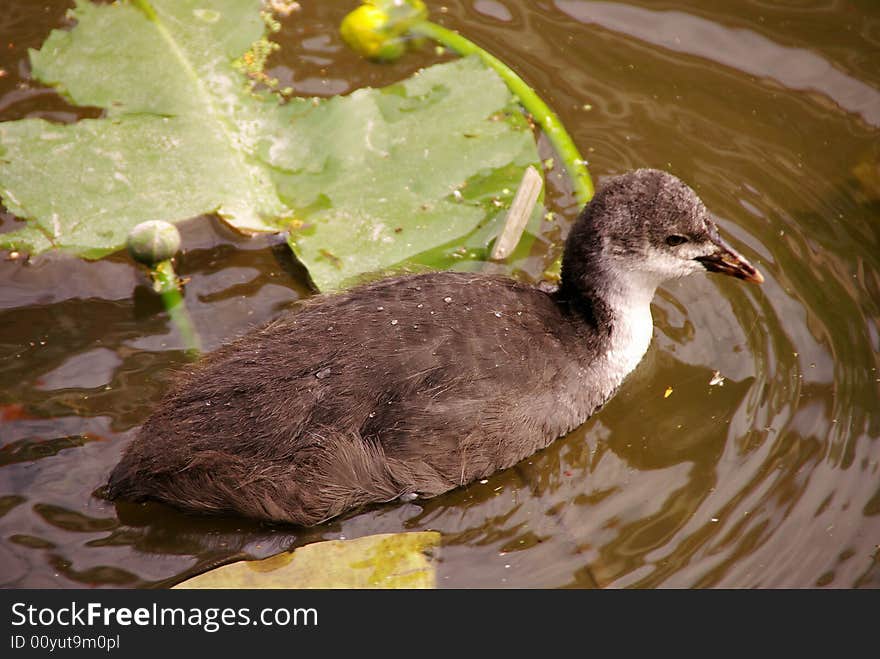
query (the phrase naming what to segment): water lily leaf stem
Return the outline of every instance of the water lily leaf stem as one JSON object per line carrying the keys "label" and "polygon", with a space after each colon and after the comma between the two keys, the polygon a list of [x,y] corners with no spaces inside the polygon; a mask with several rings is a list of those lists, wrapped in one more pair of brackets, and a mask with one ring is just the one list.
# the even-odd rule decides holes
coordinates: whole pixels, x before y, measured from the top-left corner
{"label": "water lily leaf stem", "polygon": [[184,344],[186,352],[190,358],[195,359],[201,352],[200,341],[184,302],[180,287],[180,281],[175,272],[172,261],[168,259],[160,262],[150,269],[154,290],[159,293],[171,321],[178,331]]}

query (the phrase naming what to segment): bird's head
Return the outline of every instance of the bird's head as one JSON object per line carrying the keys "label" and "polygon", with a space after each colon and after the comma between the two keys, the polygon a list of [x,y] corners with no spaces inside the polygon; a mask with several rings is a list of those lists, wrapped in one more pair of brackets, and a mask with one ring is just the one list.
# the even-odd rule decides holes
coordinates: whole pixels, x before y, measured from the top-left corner
{"label": "bird's head", "polygon": [[717,272],[755,283],[762,283],[763,275],[721,237],[704,204],[690,187],[670,173],[651,169],[640,169],[610,179],[602,185],[573,228],[567,243],[563,272],[565,278],[566,264],[583,258],[602,261],[601,267],[623,276],[643,279],[647,285],[655,287],[664,281],[701,271]]}

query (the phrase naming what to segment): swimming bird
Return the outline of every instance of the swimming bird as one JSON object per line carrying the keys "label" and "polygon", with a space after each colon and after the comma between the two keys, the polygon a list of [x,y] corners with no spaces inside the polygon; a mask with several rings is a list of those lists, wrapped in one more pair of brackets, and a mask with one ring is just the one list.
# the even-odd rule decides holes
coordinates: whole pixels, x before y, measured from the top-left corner
{"label": "swimming bird", "polygon": [[581,212],[565,241],[560,286],[552,292],[505,277],[474,273],[440,272],[392,277],[343,292],[316,296],[294,311],[218,349],[182,375],[140,429],[111,475],[106,491],[110,498],[153,499],[196,513],[228,513],[311,526],[370,503],[434,496],[508,468],[580,425],[613,395],[646,352],[653,334],[650,302],[661,282],[700,271],[717,272],[760,284],[764,277],[722,238],[703,203],[687,184],[663,171],[643,169],[610,178]]}

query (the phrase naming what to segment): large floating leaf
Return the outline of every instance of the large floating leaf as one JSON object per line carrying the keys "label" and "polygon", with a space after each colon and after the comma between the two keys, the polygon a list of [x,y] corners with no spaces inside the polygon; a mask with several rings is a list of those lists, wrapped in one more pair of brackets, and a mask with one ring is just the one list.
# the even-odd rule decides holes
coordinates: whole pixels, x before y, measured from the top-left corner
{"label": "large floating leaf", "polygon": [[467,59],[451,65],[435,66],[402,83],[382,90],[361,90],[343,98],[336,98],[298,119],[297,128],[321,141],[309,150],[314,157],[294,174],[277,177],[281,197],[308,221],[304,229],[291,231],[290,243],[320,289],[358,274],[383,269],[465,236],[492,219],[496,231],[511,200],[525,168],[538,160],[531,132],[503,82],[476,59]]}
{"label": "large floating leaf", "polygon": [[103,5],[77,0],[74,29],[53,32],[39,51],[31,53],[34,77],[55,86],[77,105],[104,107],[106,116],[65,126],[32,119],[0,124],[0,193],[7,208],[28,223],[18,231],[0,235],[0,246],[38,253],[55,247],[94,259],[121,248],[131,226],[148,219],[181,220],[213,211],[241,231],[291,230],[290,243],[320,289],[336,288],[361,273],[388,269],[410,260],[442,267],[451,263],[455,246],[492,239],[525,166],[539,160],[531,133],[502,81],[474,58],[435,66],[404,82],[381,90],[366,89],[328,100],[296,99],[282,105],[274,95],[250,93],[246,78],[234,64],[264,33],[259,0],[171,0]]}
{"label": "large floating leaf", "polygon": [[432,559],[441,539],[438,532],[414,532],[408,533],[374,535],[346,541],[327,541],[312,544],[259,561],[243,561],[220,567],[178,584],[176,588],[430,588],[435,586],[435,575]]}
{"label": "large floating leaf", "polygon": [[107,119],[83,120],[67,127],[33,119],[0,124],[0,186],[7,209],[31,222],[27,231],[4,235],[0,244],[38,253],[54,245],[88,257],[97,257],[122,248],[129,228],[146,219],[180,220],[212,211],[243,230],[274,230],[270,223],[285,213],[264,165],[251,155],[260,136],[268,137],[283,117],[274,98],[259,99],[246,93],[243,77],[231,63],[264,33],[257,0],[217,0],[209,11],[193,0],[155,0],[156,21],[132,4],[100,6],[78,1],[74,14],[78,25],[70,31],[54,30],[39,52],[30,53],[35,78],[56,86],[76,104],[106,108]]}

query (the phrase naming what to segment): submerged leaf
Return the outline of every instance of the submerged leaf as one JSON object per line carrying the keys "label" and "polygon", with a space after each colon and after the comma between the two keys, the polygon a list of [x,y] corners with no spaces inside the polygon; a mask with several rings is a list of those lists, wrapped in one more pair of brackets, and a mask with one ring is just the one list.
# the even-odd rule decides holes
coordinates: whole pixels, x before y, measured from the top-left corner
{"label": "submerged leaf", "polygon": [[435,586],[435,576],[432,559],[441,539],[438,532],[414,532],[408,533],[374,535],[346,541],[336,540],[315,543],[259,561],[243,561],[220,567],[178,584],[175,588],[427,588]]}
{"label": "submerged leaf", "polygon": [[290,243],[320,289],[337,288],[366,272],[385,271],[405,263],[427,263],[444,268],[455,261],[447,254],[479,236],[482,249],[496,234],[525,166],[539,162],[531,132],[503,82],[475,58],[430,67],[405,82],[380,90],[364,89],[328,100],[294,99],[284,105],[271,93],[253,93],[239,63],[252,44],[266,38],[258,0],[215,0],[207,10],[201,0],[159,0],[103,5],[77,0],[74,29],[53,31],[41,49],[31,53],[34,78],[58,87],[73,103],[104,108],[105,117],[63,126],[36,119],[0,123],[0,195],[9,211],[28,222],[20,230],[0,235],[0,247],[36,253],[57,247],[91,259],[122,249],[129,229],[146,220],[178,221],[212,212],[244,232],[291,230]]}

